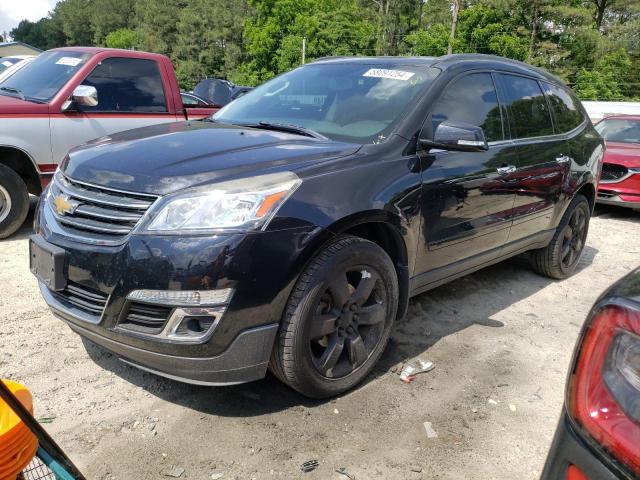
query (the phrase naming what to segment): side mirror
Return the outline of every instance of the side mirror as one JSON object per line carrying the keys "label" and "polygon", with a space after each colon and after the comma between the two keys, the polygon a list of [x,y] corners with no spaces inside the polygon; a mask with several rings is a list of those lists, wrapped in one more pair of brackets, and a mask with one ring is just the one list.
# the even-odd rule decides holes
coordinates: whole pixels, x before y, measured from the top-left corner
{"label": "side mirror", "polygon": [[85,106],[89,106],[93,107],[98,105],[98,94],[95,87],[86,85],[79,85],[74,90],[70,99],[64,102],[61,110],[65,111],[69,110],[72,105]]}
{"label": "side mirror", "polygon": [[488,146],[483,129],[477,126],[465,123],[444,121],[438,125],[433,135],[433,140],[420,138],[420,143],[426,148],[437,148],[446,150],[475,152],[488,150]]}

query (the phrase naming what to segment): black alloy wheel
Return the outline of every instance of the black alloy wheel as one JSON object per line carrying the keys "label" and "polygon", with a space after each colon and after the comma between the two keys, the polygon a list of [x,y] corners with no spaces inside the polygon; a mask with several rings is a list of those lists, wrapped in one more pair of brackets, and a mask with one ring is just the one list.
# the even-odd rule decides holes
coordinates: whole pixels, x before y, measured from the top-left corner
{"label": "black alloy wheel", "polygon": [[371,264],[352,267],[333,278],[317,303],[314,316],[310,320],[309,338],[313,363],[320,373],[329,378],[336,378],[348,375],[365,363],[382,338],[386,313],[387,295],[381,283],[380,275]]}
{"label": "black alloy wheel", "polygon": [[340,236],[331,242],[317,253],[299,277],[288,301],[270,363],[269,368],[279,379],[304,395],[315,398],[324,398],[337,395],[352,388],[362,381],[373,368],[385,349],[397,313],[399,293],[397,272],[391,259],[381,247],[371,241],[351,236]]}
{"label": "black alloy wheel", "polygon": [[562,238],[561,261],[564,269],[570,269],[579,261],[585,242],[586,236],[587,216],[583,208],[576,208],[573,212],[568,223],[562,231]]}
{"label": "black alloy wheel", "polygon": [[588,231],[591,209],[591,205],[583,195],[577,193],[567,208],[549,244],[545,247],[531,252],[531,257],[533,269],[541,274],[554,279],[563,279],[568,277],[575,271],[583,252],[586,242]]}

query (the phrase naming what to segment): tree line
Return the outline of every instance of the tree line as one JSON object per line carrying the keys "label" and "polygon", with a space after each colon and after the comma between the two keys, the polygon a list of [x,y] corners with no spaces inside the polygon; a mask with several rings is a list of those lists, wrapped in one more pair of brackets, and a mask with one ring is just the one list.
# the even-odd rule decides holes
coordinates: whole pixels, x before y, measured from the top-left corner
{"label": "tree line", "polygon": [[582,99],[597,100],[640,99],[640,0],[61,0],[47,17],[35,22],[24,20],[11,32],[12,38],[43,49],[75,45],[90,45],[147,50],[168,55],[174,63],[181,86],[188,89],[207,76],[222,77],[240,84],[255,85],[301,64],[304,42],[306,60],[333,55],[418,55],[437,56],[449,53],[483,53],[501,55],[542,67],[558,75],[572,87]]}

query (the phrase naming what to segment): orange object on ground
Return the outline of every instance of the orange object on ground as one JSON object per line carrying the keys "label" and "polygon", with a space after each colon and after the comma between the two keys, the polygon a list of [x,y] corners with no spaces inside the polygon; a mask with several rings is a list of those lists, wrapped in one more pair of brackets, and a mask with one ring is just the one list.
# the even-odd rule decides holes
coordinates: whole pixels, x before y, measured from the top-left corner
{"label": "orange object on ground", "polygon": [[[12,409],[0,398],[0,480],[15,480],[18,474],[25,468],[35,455],[38,447],[38,440]],[[12,393],[29,412],[33,412],[32,397],[28,389],[19,383],[8,380],[2,380]]]}

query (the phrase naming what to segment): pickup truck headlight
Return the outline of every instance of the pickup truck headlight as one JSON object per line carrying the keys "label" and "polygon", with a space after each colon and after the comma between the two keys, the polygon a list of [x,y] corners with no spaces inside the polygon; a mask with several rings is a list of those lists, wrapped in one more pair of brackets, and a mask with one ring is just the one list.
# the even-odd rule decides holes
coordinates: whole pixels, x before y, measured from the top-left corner
{"label": "pickup truck headlight", "polygon": [[283,203],[289,198],[302,182],[294,172],[280,172],[276,173],[228,181],[210,185],[167,196],[151,209],[139,229],[144,232],[161,232],[176,233],[226,230],[239,231],[257,230],[265,227]]}

